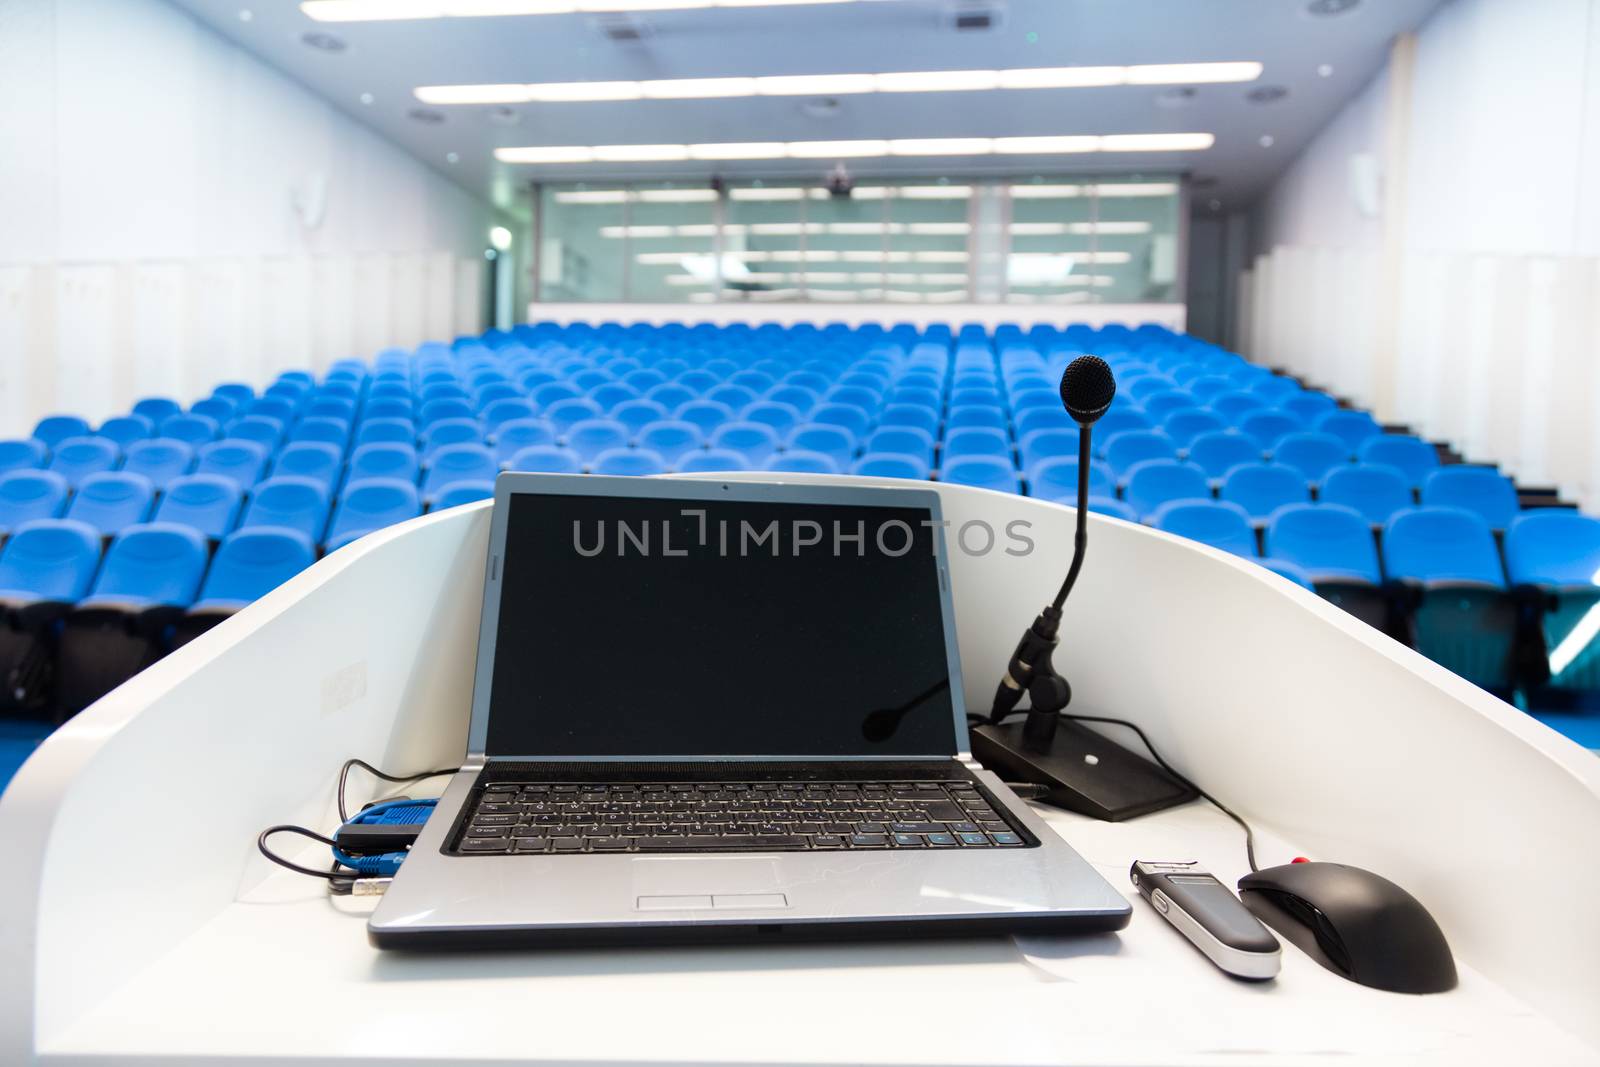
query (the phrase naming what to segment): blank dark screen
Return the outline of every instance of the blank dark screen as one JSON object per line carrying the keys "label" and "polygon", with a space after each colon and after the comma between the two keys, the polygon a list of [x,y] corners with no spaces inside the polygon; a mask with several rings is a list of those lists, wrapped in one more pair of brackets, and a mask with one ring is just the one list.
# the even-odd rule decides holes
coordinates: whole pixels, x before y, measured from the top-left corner
{"label": "blank dark screen", "polygon": [[951,754],[956,745],[934,533],[925,509],[516,494],[509,499],[487,742],[489,754],[569,757],[911,755]]}

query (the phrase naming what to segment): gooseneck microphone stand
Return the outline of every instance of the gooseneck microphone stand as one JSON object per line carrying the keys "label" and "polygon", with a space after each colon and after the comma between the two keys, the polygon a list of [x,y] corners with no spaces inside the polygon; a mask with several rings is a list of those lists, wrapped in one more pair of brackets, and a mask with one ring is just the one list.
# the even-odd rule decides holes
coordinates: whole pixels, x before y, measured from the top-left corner
{"label": "gooseneck microphone stand", "polygon": [[[1009,781],[1023,781],[1045,786],[1047,802],[1108,821],[1117,821],[1190,801],[1198,795],[1190,785],[1150,761],[1061,714],[1072,699],[1072,688],[1054,667],[1052,656],[1058,646],[1062,609],[1078,578],[1086,551],[1092,425],[1108,410],[1116,392],[1110,367],[1094,356],[1081,356],[1068,367],[1060,388],[1064,406],[1080,427],[1076,523],[1073,554],[1067,575],[1053,601],[1037,616],[1012,653],[986,722],[971,731],[972,754],[986,767]],[[1026,692],[1030,706],[1023,725],[1005,722]]]}

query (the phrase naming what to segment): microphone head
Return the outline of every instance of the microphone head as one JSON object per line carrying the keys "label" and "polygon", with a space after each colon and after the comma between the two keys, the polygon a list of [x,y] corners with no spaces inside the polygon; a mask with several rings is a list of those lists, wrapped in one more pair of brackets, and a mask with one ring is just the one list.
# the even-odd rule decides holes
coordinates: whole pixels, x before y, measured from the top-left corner
{"label": "microphone head", "polygon": [[1114,376],[1108,364],[1099,358],[1089,354],[1077,358],[1067,367],[1060,384],[1060,394],[1066,410],[1079,425],[1090,425],[1099,419],[1109,408],[1117,391]]}

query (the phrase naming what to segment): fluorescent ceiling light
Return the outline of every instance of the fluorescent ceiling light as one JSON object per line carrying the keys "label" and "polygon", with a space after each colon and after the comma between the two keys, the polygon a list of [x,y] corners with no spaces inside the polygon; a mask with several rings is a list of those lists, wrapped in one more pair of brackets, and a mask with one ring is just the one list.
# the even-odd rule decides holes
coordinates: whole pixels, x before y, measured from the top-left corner
{"label": "fluorescent ceiling light", "polygon": [[717,194],[713,189],[688,188],[684,189],[603,190],[578,190],[554,193],[555,202],[566,205],[610,205],[634,202],[657,203],[686,203],[715,201]]}
{"label": "fluorescent ceiling light", "polygon": [[554,198],[557,203],[569,205],[609,205],[626,203],[631,199],[630,194],[623,190],[579,190],[554,193]]}
{"label": "fluorescent ceiling light", "polygon": [[1178,194],[1179,186],[1174,182],[1160,183],[1108,183],[1093,185],[1013,185],[1008,188],[1013,199],[1067,199],[1090,195],[1095,195],[1105,198],[1125,198],[1169,196]]}
{"label": "fluorescent ceiling light", "polygon": [[717,199],[717,192],[713,189],[689,188],[691,189],[646,189],[637,191],[636,195],[639,202],[652,203],[679,203],[712,202]]}
{"label": "fluorescent ceiling light", "polygon": [[1255,80],[1263,70],[1259,62],[1224,62],[1132,67],[1080,67],[769,76],[739,76],[639,81],[426,86],[413,90],[418,99],[431,104],[492,104],[496,103],[609,101],[634,99],[741,98],[760,96],[828,96],[879,93],[1060,89],[1116,86],[1240,82]]}
{"label": "fluorescent ceiling light", "polygon": [[[880,140],[805,141],[800,142],[675,145],[546,146],[496,148],[495,158],[508,163],[650,162],[661,161],[739,159],[834,159],[879,157],[903,155],[1067,154],[1128,151],[1195,151],[1211,147],[1215,139],[1210,133],[1062,136]],[[778,198],[740,189],[735,199]]]}
{"label": "fluorescent ceiling light", "polygon": [[857,2],[853,0],[304,0],[300,6],[302,13],[317,21],[328,22],[411,20],[448,18],[529,16],[583,13],[603,13],[781,6]]}

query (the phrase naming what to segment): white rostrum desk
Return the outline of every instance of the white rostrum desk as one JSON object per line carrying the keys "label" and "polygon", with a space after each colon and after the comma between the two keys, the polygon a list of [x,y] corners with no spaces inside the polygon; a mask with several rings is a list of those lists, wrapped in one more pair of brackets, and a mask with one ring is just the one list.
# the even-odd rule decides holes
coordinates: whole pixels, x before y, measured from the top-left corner
{"label": "white rostrum desk", "polygon": [[[1426,999],[1379,993],[1335,979],[1286,943],[1283,975],[1265,987],[1225,979],[1140,901],[1124,933],[1071,940],[764,946],[399,956],[369,948],[358,898],[329,899],[320,883],[271,867],[254,852],[255,834],[273,822],[332,826],[334,770],[351,754],[400,770],[450,764],[463,751],[489,511],[484,503],[388,529],[333,555],[78,716],[38,750],[0,804],[0,1063],[672,1063],[1117,1064],[1322,1063],[1339,1054],[1378,1063],[1600,1062],[1600,760],[1260,567],[1142,528],[1094,516],[1088,562],[1067,611],[1058,663],[1074,684],[1077,710],[1138,720],[1169,759],[1256,822],[1264,864],[1303,854],[1366,866],[1406,886],[1438,917],[1458,956],[1460,989]],[[952,523],[1029,521],[1038,550],[1027,556],[951,554],[967,703],[985,709],[1014,640],[1055,589],[1069,560],[1073,511],[1023,498],[939,485]],[[1053,813],[1059,831],[1120,888],[1133,858],[1200,859],[1226,881],[1244,872],[1242,834],[1220,814],[1200,803],[1115,826]]]}

